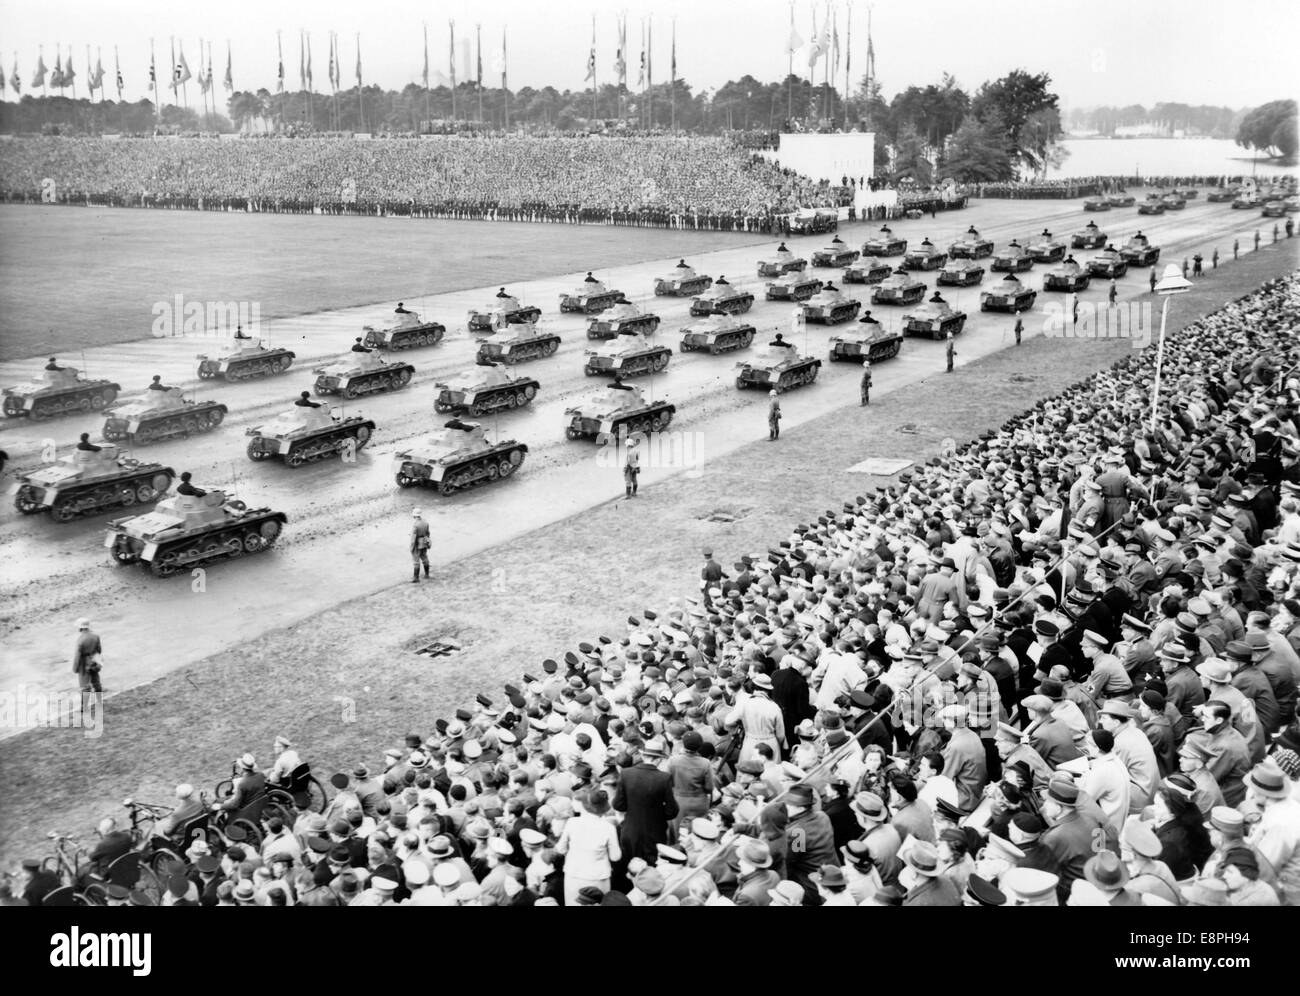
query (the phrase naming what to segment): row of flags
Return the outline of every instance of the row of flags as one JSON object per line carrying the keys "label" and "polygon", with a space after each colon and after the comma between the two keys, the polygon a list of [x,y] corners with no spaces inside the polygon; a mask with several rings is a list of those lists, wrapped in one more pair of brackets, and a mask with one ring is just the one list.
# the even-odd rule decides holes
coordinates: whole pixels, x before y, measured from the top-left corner
{"label": "row of flags", "polygon": [[[206,46],[200,41],[197,75],[192,69],[182,45],[172,41],[170,79],[162,80],[174,93],[193,79],[205,95],[214,89],[215,77],[211,43]],[[29,87],[34,90],[75,88],[77,76],[70,47],[65,61],[60,46],[53,69],[47,67],[41,50]],[[423,86],[457,85],[455,22],[450,20],[447,74],[430,68],[427,25],[424,32],[424,56],[422,76]],[[637,89],[652,85],[653,23],[643,21]],[[627,85],[628,52],[626,16],[617,20],[617,45],[614,66],[618,84]],[[299,82],[302,90],[311,91],[314,83],[310,33],[300,32]],[[342,60],[337,33],[329,33],[328,82],[334,93],[342,89]],[[93,65],[87,47],[86,82],[92,97],[97,90],[103,100],[105,72],[98,51]],[[503,26],[499,47],[490,55],[492,71],[500,76],[502,89],[507,86],[507,34]],[[11,73],[7,78],[0,63],[0,97],[8,88],[21,95],[23,80],[19,73],[18,56],[15,51]],[[592,42],[584,82],[595,82],[597,58],[596,20],[593,15]],[[284,92],[286,77],[282,35],[277,31],[277,92]],[[483,81],[482,25],[475,25],[477,55],[475,81],[481,88]],[[126,85],[116,47],[114,51],[114,80],[119,101]],[[223,85],[227,92],[234,92],[232,57],[229,42]],[[152,47],[148,72],[149,90],[157,91],[160,79]],[[355,73],[357,86],[364,85],[360,41],[357,35]],[[671,45],[670,76],[676,82],[677,68],[674,22]],[[804,44],[793,30],[793,9],[789,52]],[[838,33],[834,32],[834,43],[838,54]]]}
{"label": "row of flags", "polygon": [[[809,43],[805,43],[795,26],[795,2],[790,2],[790,30],[785,51],[792,61],[795,54],[807,44],[808,49],[807,58],[810,71],[814,70],[819,59],[828,58],[826,68],[831,74],[838,75],[841,57],[840,34],[838,30],[838,12],[829,1],[825,3],[821,29],[817,25],[817,6],[814,2],[811,8],[812,26]],[[849,73],[852,18],[851,6],[847,11],[846,35],[844,48],[845,72]],[[875,77],[875,57],[870,28],[870,20],[868,20],[867,71],[869,77]]]}
{"label": "row of flags", "polygon": [[[653,66],[652,61],[653,39],[653,18],[648,22],[642,20],[640,60],[636,85],[637,89],[653,85]],[[617,42],[613,66],[617,84],[627,86],[627,62],[628,52],[626,15],[619,17],[616,23]],[[588,57],[584,82],[595,83],[598,51],[596,20],[593,15],[592,28],[592,39]],[[677,76],[677,68],[674,21],[670,49],[670,79],[675,83]]]}

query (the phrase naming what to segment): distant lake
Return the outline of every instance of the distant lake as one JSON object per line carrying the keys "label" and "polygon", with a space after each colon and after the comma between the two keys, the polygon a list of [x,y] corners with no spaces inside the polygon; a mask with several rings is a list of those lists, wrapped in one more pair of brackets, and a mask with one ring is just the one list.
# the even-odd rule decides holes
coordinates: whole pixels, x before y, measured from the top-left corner
{"label": "distant lake", "polygon": [[1257,175],[1274,175],[1298,172],[1295,165],[1284,167],[1266,159],[1252,160],[1252,152],[1230,140],[1212,139],[1067,139],[1062,144],[1071,152],[1060,169],[1049,174],[1054,177],[1105,175],[1137,175],[1151,176],[1174,175],[1251,175],[1253,165]]}

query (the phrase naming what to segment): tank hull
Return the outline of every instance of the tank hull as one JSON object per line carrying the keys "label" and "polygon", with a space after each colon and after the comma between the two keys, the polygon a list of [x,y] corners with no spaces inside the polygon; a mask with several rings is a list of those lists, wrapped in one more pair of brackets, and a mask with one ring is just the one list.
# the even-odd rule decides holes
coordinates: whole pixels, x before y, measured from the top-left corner
{"label": "tank hull", "polygon": [[433,345],[441,341],[445,335],[446,329],[441,323],[427,322],[420,325],[390,330],[372,330],[366,333],[363,343],[366,347],[396,351]]}
{"label": "tank hull", "polygon": [[709,300],[697,300],[693,302],[689,310],[690,314],[695,317],[701,317],[712,313],[716,310],[731,315],[736,315],[748,312],[754,303],[754,295],[745,292]]}
{"label": "tank hull", "polygon": [[641,315],[633,318],[608,321],[593,318],[588,324],[587,337],[592,340],[608,340],[613,339],[623,332],[636,332],[644,334],[653,334],[661,323],[661,319],[654,315]]}
{"label": "tank hull", "polygon": [[119,384],[105,380],[82,382],[73,387],[43,389],[27,394],[18,393],[12,389],[5,389],[1,409],[6,417],[27,417],[34,421],[70,414],[83,414],[90,411],[98,411],[112,404],[121,388]]}
{"label": "tank hull", "polygon": [[472,392],[468,392],[451,388],[443,388],[435,402],[435,410],[440,413],[467,413],[476,417],[488,413],[524,407],[534,399],[540,387],[539,382],[530,378],[524,378],[502,385],[495,385]]}
{"label": "tank hull", "polygon": [[756,331],[753,326],[743,326],[736,329],[731,329],[720,332],[692,332],[688,329],[684,331],[679,348],[681,352],[707,352],[712,355],[747,348],[753,341]]}
{"label": "tank hull", "polygon": [[679,297],[694,296],[708,289],[713,284],[713,279],[708,276],[697,276],[685,279],[666,279],[660,278],[656,280],[654,291],[657,296],[675,296]]}
{"label": "tank hull", "polygon": [[570,410],[570,420],[565,430],[566,436],[569,440],[592,439],[602,444],[621,436],[659,432],[667,428],[676,412],[676,406],[663,402],[619,412],[607,418],[585,415],[575,410]]}
{"label": "tank hull", "polygon": [[865,359],[874,362],[890,359],[898,355],[903,341],[903,336],[899,335],[872,341],[868,343],[841,340],[832,343],[828,358],[833,362],[860,362]]}
{"label": "tank hull", "polygon": [[1037,292],[1031,289],[1026,289],[1014,294],[998,294],[987,292],[981,295],[981,310],[1009,312],[1022,311],[1032,308],[1036,300]]}
{"label": "tank hull", "polygon": [[767,300],[776,300],[805,301],[821,290],[823,283],[819,280],[807,280],[779,286],[769,284],[764,294]]}
{"label": "tank hull", "polygon": [[1087,289],[1090,283],[1091,278],[1088,273],[1084,272],[1075,275],[1049,274],[1044,276],[1043,291],[1076,292]]}
{"label": "tank hull", "polygon": [[471,456],[446,462],[423,462],[406,458],[400,454],[395,460],[395,478],[399,488],[434,487],[444,496],[468,488],[492,483],[511,476],[523,463],[528,450],[526,445],[514,442],[497,444]]}
{"label": "tank hull", "polygon": [[270,550],[280,536],[288,517],[284,513],[261,509],[254,511],[246,511],[238,517],[157,541],[149,541],[130,534],[130,520],[118,520],[110,524],[105,544],[118,564],[139,563],[156,576],[164,577],[219,561]]}
{"label": "tank hull", "polygon": [[885,304],[904,305],[916,303],[923,299],[927,288],[922,283],[918,285],[901,289],[877,287],[872,292],[871,304]]}
{"label": "tank hull", "polygon": [[81,516],[93,514],[112,508],[126,508],[155,501],[169,490],[176,476],[174,469],[158,464],[142,464],[115,474],[79,479],[56,485],[44,485],[21,477],[15,488],[14,507],[24,515],[47,513],[57,522],[68,522]]}
{"label": "tank hull", "polygon": [[983,268],[975,268],[973,269],[964,269],[960,271],[941,271],[936,278],[936,283],[941,286],[956,286],[960,287],[977,285],[981,283],[985,272]]}
{"label": "tank hull", "polygon": [[921,336],[939,340],[945,339],[950,331],[955,337],[964,330],[966,315],[960,313],[940,319],[907,319],[904,323],[904,335]]}
{"label": "tank hull", "polygon": [[846,266],[858,259],[860,254],[858,250],[842,250],[834,252],[819,250],[812,254],[812,263],[813,267],[832,268],[838,268]]}
{"label": "tank hull", "polygon": [[777,277],[793,272],[803,272],[809,264],[807,260],[801,258],[783,262],[771,261],[762,261],[758,264],[757,273],[758,277]]}
{"label": "tank hull", "polygon": [[667,347],[656,347],[646,351],[627,355],[611,356],[594,355],[588,357],[584,366],[584,372],[589,376],[607,376],[634,377],[661,371],[667,368],[672,353]]}
{"label": "tank hull", "polygon": [[561,299],[560,310],[567,313],[572,312],[588,314],[594,314],[605,310],[620,302],[623,296],[620,291],[609,291],[597,294],[564,295]]}
{"label": "tank hull", "polygon": [[248,457],[255,462],[277,458],[289,467],[297,467],[303,464],[359,451],[370,441],[376,428],[375,423],[369,419],[353,418],[319,430],[290,437],[263,436],[255,429],[249,429],[247,434],[252,437],[246,449]]}
{"label": "tank hull", "polygon": [[414,367],[408,364],[395,364],[350,375],[319,374],[314,385],[316,395],[341,395],[345,399],[403,389],[409,384],[415,371]]}
{"label": "tank hull", "polygon": [[228,358],[217,358],[201,357],[197,372],[200,379],[222,379],[232,383],[261,377],[280,375],[288,371],[296,354],[288,350],[268,350],[262,353],[249,356],[239,356]]}
{"label": "tank hull", "polygon": [[805,321],[827,325],[836,325],[856,318],[861,309],[861,302],[855,301],[848,301],[826,307],[804,305],[804,313]]}
{"label": "tank hull", "polygon": [[481,343],[476,354],[478,362],[497,362],[511,365],[553,355],[558,349],[561,341],[558,335],[546,335],[504,345],[487,342]]}
{"label": "tank hull", "polygon": [[106,417],[102,432],[104,438],[111,441],[128,440],[134,444],[141,445],[163,439],[193,435],[215,430],[223,421],[228,409],[226,405],[213,402],[199,402],[138,417],[116,417],[111,413]]}
{"label": "tank hull", "polygon": [[903,239],[890,239],[888,240],[868,240],[864,245],[862,250],[864,255],[876,257],[890,257],[902,255],[906,252],[907,241]]}
{"label": "tank hull", "polygon": [[821,360],[805,357],[785,368],[744,367],[736,378],[736,385],[739,390],[754,389],[775,390],[780,393],[813,383],[820,369]]}

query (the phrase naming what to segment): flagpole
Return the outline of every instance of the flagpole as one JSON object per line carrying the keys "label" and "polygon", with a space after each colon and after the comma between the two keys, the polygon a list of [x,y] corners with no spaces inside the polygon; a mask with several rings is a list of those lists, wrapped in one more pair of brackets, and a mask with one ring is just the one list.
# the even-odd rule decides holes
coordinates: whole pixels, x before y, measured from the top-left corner
{"label": "flagpole", "polygon": [[502,50],[502,76],[501,80],[503,100],[505,130],[509,132],[509,92],[507,82],[508,63],[507,58],[507,29],[503,23]]}
{"label": "flagpole", "polygon": [[458,119],[456,104],[455,52],[454,29],[454,20],[449,20],[449,69],[452,117],[454,124]]}
{"label": "flagpole", "polygon": [[653,132],[654,126],[653,99],[653,15],[648,16],[647,31],[647,111],[649,130]]}
{"label": "flagpole", "polygon": [[593,26],[592,43],[592,61],[591,65],[592,73],[593,92],[592,101],[592,117],[593,125],[597,118],[597,107],[598,79],[596,69],[595,53],[596,39],[596,17],[593,13],[592,22]]}
{"label": "flagpole", "polygon": [[673,20],[670,62],[670,72],[671,76],[670,87],[670,131],[675,134],[675,97],[676,69],[675,46],[675,24],[676,20],[674,16]]}
{"label": "flagpole", "polygon": [[360,125],[363,131],[365,130],[364,111],[363,96],[362,92],[363,86],[361,70],[361,62],[359,32],[356,34],[357,54],[357,78],[358,98]]}
{"label": "flagpole", "polygon": [[[429,65],[427,31],[427,22],[423,22],[424,69],[423,80],[426,93],[426,119],[429,124],[431,134],[432,132],[432,122],[430,105]],[[420,134],[417,127],[417,135]]]}
{"label": "flagpole", "polygon": [[90,62],[90,48],[88,44],[86,47],[87,63],[87,76],[88,98],[93,101],[94,89],[92,85],[93,77],[93,68]]}
{"label": "flagpole", "polygon": [[160,124],[160,100],[158,92],[158,86],[154,40],[152,37],[150,40],[151,54],[151,68],[152,80],[154,91],[154,98],[156,118],[156,129]]}
{"label": "flagpole", "polygon": [[484,122],[483,111],[482,65],[481,50],[481,24],[476,24],[476,85],[478,100],[478,121],[480,125]]}
{"label": "flagpole", "polygon": [[844,106],[844,117],[845,131],[849,131],[849,107],[851,52],[851,33],[852,7],[850,2],[848,6],[846,33],[845,60],[845,83]]}
{"label": "flagpole", "polygon": [[308,127],[314,134],[314,115],[312,105],[312,92],[314,85],[311,72],[311,57],[310,32],[306,32],[307,64],[307,77],[306,100]]}
{"label": "flagpole", "polygon": [[788,55],[789,56],[787,81],[788,103],[787,123],[793,119],[793,94],[792,90],[793,72],[793,59],[794,49],[792,44],[795,31],[795,25],[794,0],[790,1],[790,23],[791,33],[787,43]]}

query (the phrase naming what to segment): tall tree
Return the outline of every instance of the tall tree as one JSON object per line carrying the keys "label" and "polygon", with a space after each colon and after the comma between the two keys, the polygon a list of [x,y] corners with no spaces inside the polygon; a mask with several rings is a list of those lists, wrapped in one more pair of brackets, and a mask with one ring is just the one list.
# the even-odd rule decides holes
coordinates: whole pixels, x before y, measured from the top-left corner
{"label": "tall tree", "polygon": [[[1011,153],[1016,160],[1035,170],[1041,169],[1047,147],[1060,136],[1058,96],[1050,91],[1051,79],[1048,73],[1030,74],[1022,69],[1016,69],[1006,76],[981,86],[971,103],[971,112],[982,121],[995,111],[1003,122],[1010,140]],[[1029,135],[1022,134],[1031,118],[1043,111],[1055,112],[1055,133],[1045,136],[1042,126],[1052,119],[1038,118]]]}
{"label": "tall tree", "polygon": [[992,112],[983,122],[973,115],[967,115],[948,143],[940,172],[943,177],[951,177],[961,182],[992,182],[1014,179],[1015,172],[1009,152],[1005,124]]}

